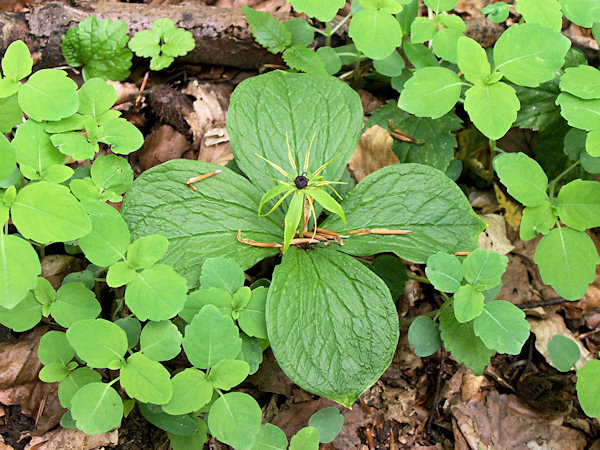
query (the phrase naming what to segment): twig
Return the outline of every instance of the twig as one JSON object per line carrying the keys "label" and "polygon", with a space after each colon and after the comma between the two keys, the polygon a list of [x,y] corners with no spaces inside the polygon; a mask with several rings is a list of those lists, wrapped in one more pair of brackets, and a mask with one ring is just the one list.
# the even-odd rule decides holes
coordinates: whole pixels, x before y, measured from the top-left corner
{"label": "twig", "polygon": [[136,106],[139,106],[141,102],[142,96],[140,93],[144,91],[146,87],[149,77],[150,72],[148,69],[145,74],[137,96],[135,102]]}
{"label": "twig", "polygon": [[408,230],[396,230],[380,228],[375,228],[371,229],[367,228],[360,229],[349,231],[349,235],[366,235],[370,234],[389,235],[402,235],[412,233],[412,231]]}
{"label": "twig", "polygon": [[467,251],[458,251],[460,252],[456,252],[455,251],[454,256],[466,256],[472,253],[473,252]]}
{"label": "twig", "polygon": [[244,238],[241,237],[241,229],[239,229],[237,235],[237,240],[242,243],[253,246],[257,247],[268,248],[281,248],[282,246],[281,244],[277,243],[267,243],[255,241],[250,239]]}
{"label": "twig", "polygon": [[[515,305],[520,309],[530,309],[538,307],[544,307],[557,305],[568,302],[572,302],[573,301],[560,297],[557,298],[540,301],[524,303]],[[580,300],[575,300],[578,301]]]}
{"label": "twig", "polygon": [[431,431],[433,423],[437,417],[439,404],[441,399],[440,396],[445,363],[445,349],[442,345],[440,355],[440,365],[438,374],[436,382],[436,387],[432,409],[431,413],[428,419],[427,424],[426,431],[427,435],[431,435]]}
{"label": "twig", "polygon": [[220,169],[199,176],[188,179],[186,183],[192,190],[197,191],[198,189],[194,186],[191,184],[193,183],[201,181],[222,172],[222,170]]}
{"label": "twig", "polygon": [[366,433],[367,441],[369,448],[369,450],[375,450],[375,447],[373,438],[372,433],[370,428],[366,428]]}

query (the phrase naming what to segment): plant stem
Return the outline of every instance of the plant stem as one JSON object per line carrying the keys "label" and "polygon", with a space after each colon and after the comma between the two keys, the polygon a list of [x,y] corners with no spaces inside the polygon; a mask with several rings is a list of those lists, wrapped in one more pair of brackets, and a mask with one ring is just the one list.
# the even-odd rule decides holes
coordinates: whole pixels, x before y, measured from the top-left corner
{"label": "plant stem", "polygon": [[580,160],[579,160],[573,164],[566,169],[562,172],[549,183],[548,191],[550,196],[550,197],[551,202],[554,198],[555,187],[558,181],[563,177],[569,172],[580,164]]}
{"label": "plant stem", "polygon": [[325,45],[329,47],[331,46],[331,35],[332,37],[331,23],[329,22],[326,23]]}
{"label": "plant stem", "polygon": [[412,279],[421,282],[429,284],[431,284],[431,283],[426,277],[422,277],[417,275],[415,275],[409,272],[407,272],[407,275],[409,279]]}
{"label": "plant stem", "polygon": [[362,52],[358,51],[356,54],[356,59],[354,75],[353,80],[353,86],[358,80],[360,75],[360,71],[361,59]]}
{"label": "plant stem", "polygon": [[332,36],[335,32],[336,32],[350,19],[351,15],[352,14],[349,14],[341,20],[331,31]]}
{"label": "plant stem", "polygon": [[416,316],[405,319],[400,322],[400,327],[402,327],[406,325],[410,325],[417,317],[424,316],[431,317],[438,313],[437,312],[438,310],[437,309],[418,315],[420,316]]}

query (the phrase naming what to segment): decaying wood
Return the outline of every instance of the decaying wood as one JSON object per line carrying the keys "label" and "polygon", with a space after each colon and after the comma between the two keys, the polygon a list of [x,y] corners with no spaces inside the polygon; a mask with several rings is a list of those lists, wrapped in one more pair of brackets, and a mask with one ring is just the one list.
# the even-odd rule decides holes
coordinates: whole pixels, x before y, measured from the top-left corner
{"label": "decaying wood", "polygon": [[0,12],[0,54],[3,54],[10,43],[19,39],[25,41],[29,47],[36,63],[35,69],[59,66],[65,64],[60,47],[62,37],[70,28],[91,15],[103,19],[122,20],[128,24],[130,35],[138,31],[151,28],[152,21],[161,17],[171,18],[176,25],[191,32],[196,40],[196,48],[186,56],[178,59],[179,62],[222,65],[246,69],[257,69],[266,64],[281,64],[281,58],[268,52],[254,41],[242,11],[238,9],[218,8],[194,4],[178,5],[155,5],[135,3],[83,2],[77,2],[74,6],[60,3],[49,3],[33,8],[27,13]]}

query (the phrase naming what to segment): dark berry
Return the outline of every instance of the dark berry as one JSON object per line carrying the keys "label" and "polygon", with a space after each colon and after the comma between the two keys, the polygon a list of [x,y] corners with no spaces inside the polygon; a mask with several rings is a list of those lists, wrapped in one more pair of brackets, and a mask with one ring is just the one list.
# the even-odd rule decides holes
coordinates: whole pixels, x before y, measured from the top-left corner
{"label": "dark berry", "polygon": [[298,189],[303,189],[307,187],[309,180],[304,175],[300,175],[296,177],[294,181],[295,185]]}

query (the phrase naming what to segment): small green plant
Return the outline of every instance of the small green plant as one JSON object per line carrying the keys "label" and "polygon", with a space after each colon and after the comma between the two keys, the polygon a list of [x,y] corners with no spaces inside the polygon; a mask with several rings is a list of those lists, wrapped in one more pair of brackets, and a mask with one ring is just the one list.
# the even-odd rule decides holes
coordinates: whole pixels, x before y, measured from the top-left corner
{"label": "small green plant", "polygon": [[191,33],[187,31],[176,27],[171,19],[164,18],[156,19],[152,25],[152,30],[143,30],[137,33],[129,41],[127,24],[123,21],[106,19],[98,20],[95,16],[90,16],[76,26],[71,28],[62,40],[62,52],[68,64],[74,67],[83,66],[83,75],[86,80],[91,78],[98,77],[110,80],[119,81],[129,77],[133,50],[137,56],[152,58],[150,62],[150,69],[158,71],[169,67],[176,57],[185,55],[195,47],[195,42]]}
{"label": "small green plant", "polygon": [[[418,356],[429,356],[437,351],[442,344],[450,351],[457,361],[463,363],[477,375],[481,375],[495,352],[518,355],[529,336],[529,325],[525,318],[525,313],[508,301],[495,299],[501,289],[501,277],[506,268],[509,258],[498,253],[476,249],[461,262],[456,256],[438,252],[427,259],[426,273],[430,283],[445,296],[446,301],[436,313],[433,319],[427,316],[419,316],[412,321],[408,334],[409,341]],[[444,293],[454,293],[451,298]]]}
{"label": "small green plant", "polygon": [[195,42],[193,36],[190,32],[180,28],[176,28],[174,23],[171,19],[165,18],[161,18],[155,20],[152,24],[152,29],[140,31],[133,36],[129,43],[129,47],[137,56],[142,57],[151,58],[150,65],[150,69],[156,71],[164,69],[171,65],[175,57],[183,56],[195,48]]}

